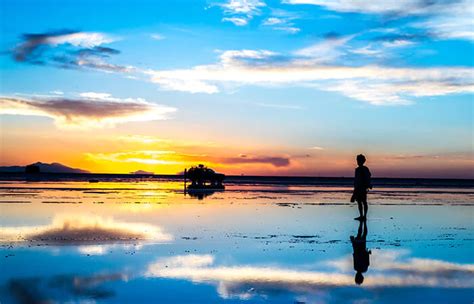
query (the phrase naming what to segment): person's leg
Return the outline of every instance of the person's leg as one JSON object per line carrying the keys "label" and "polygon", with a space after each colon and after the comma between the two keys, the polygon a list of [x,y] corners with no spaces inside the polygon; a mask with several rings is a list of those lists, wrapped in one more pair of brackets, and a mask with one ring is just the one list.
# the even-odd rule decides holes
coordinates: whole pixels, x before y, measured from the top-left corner
{"label": "person's leg", "polygon": [[360,217],[364,216],[363,215],[363,208],[362,201],[358,199],[357,201],[359,213],[360,213]]}
{"label": "person's leg", "polygon": [[[363,217],[366,217],[367,215],[368,209],[368,205],[367,200],[364,200],[363,203],[364,208],[364,212]],[[361,215],[362,217],[362,212]]]}
{"label": "person's leg", "polygon": [[357,239],[361,239],[363,231],[362,232],[363,225],[363,221],[360,221],[359,224],[358,230]]}

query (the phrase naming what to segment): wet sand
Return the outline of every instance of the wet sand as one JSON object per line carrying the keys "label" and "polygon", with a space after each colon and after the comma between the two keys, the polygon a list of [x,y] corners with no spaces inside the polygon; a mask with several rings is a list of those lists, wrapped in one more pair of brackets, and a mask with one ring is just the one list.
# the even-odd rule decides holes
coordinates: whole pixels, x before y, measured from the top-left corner
{"label": "wet sand", "polygon": [[366,246],[371,252],[369,266],[362,286],[354,283],[353,248],[349,237],[358,235],[359,222],[352,220],[357,214],[356,206],[348,202],[350,189],[339,187],[234,187],[202,197],[185,196],[179,184],[140,182],[132,185],[124,183],[105,183],[91,184],[75,182],[37,183],[10,183],[0,183],[0,260],[0,299],[1,303],[56,302],[139,303],[164,302],[183,303],[258,302],[285,303],[385,303],[398,302],[470,303],[474,300],[473,189],[380,189],[371,193]]}

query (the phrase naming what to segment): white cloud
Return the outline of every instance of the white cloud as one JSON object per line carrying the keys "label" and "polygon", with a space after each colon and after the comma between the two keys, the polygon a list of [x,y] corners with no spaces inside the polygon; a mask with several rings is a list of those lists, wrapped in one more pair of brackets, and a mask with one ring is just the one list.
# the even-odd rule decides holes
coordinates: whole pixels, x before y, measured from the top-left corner
{"label": "white cloud", "polygon": [[230,0],[226,3],[221,5],[224,9],[225,14],[226,13],[233,14],[240,14],[249,15],[247,16],[253,15],[259,12],[259,8],[267,5],[262,1],[258,0]]}
{"label": "white cloud", "polygon": [[380,49],[376,49],[369,45],[363,47],[351,50],[352,53],[361,55],[370,56],[377,56],[382,54],[383,52],[383,50],[379,48]]}
{"label": "white cloud", "polygon": [[474,6],[471,0],[449,1],[400,0],[396,1],[382,1],[360,0],[351,1],[339,0],[285,0],[284,2],[290,4],[307,4],[320,6],[332,11],[343,12],[352,12],[370,14],[384,14],[398,16],[411,16],[415,15],[423,17],[424,21],[414,23],[413,25],[427,30],[441,39],[462,39],[474,41]]}
{"label": "white cloud", "polygon": [[348,44],[346,43],[352,39],[353,39],[354,35],[339,37],[324,39],[323,41],[316,43],[308,47],[303,48],[298,50],[293,53],[296,55],[311,58],[313,62],[329,62],[341,56],[342,52],[338,49]]}
{"label": "white cloud", "polygon": [[256,15],[260,14],[260,8],[266,6],[265,2],[258,0],[229,0],[228,2],[218,5],[224,9],[224,14],[232,17],[226,17],[222,18],[222,22],[231,22],[237,26],[243,26],[247,25],[249,21]]}
{"label": "white cloud", "polygon": [[275,30],[283,31],[291,34],[295,34],[299,32],[301,29],[295,26],[293,22],[291,20],[295,19],[296,17],[292,15],[288,15],[288,16],[283,12],[277,11],[280,12],[276,14],[280,17],[270,17],[266,19],[262,22],[262,25],[265,26],[269,27]]}
{"label": "white cloud", "polygon": [[111,98],[111,94],[107,93],[89,92],[83,92],[85,93],[80,93],[79,96],[86,98],[95,99],[99,99],[104,100],[110,98]]}
{"label": "white cloud", "polygon": [[414,44],[414,42],[409,40],[399,39],[397,40],[390,41],[384,42],[382,44],[383,46],[389,48],[396,48],[409,46]]}
{"label": "white cloud", "polygon": [[[397,51],[402,48],[416,45],[415,41],[407,39],[402,36],[401,37],[390,40],[385,41],[381,40],[381,41],[372,42],[362,47],[357,48],[353,48],[349,47],[345,49],[346,54],[350,53],[363,56],[370,59],[381,58],[386,60],[396,55],[395,51]],[[339,56],[343,53],[339,51]]]}
{"label": "white cloud", "polygon": [[149,71],[148,74],[152,76],[152,82],[159,84],[162,89],[166,90],[175,91],[179,91],[193,93],[204,93],[211,94],[219,92],[219,90],[217,86],[209,84],[203,81],[188,79],[180,79],[176,77],[170,78],[161,76],[161,73],[154,72]]}
{"label": "white cloud", "polygon": [[[466,84],[460,83],[452,83],[448,77],[430,80],[430,78],[443,71],[432,70],[433,75],[427,75],[418,79],[415,74],[413,78],[406,74],[406,79],[390,81],[378,81],[375,79],[369,80],[349,80],[336,82],[325,89],[329,91],[340,92],[347,96],[357,100],[366,101],[374,105],[407,105],[413,103],[411,97],[438,96],[460,93],[470,93],[474,92],[474,87],[472,74],[468,76],[471,82]],[[463,81],[462,77],[454,76],[460,78],[456,81]],[[324,86],[316,86],[322,89],[324,89]],[[414,70],[411,72],[415,73],[418,71]],[[410,72],[409,68],[406,73]]]}
{"label": "white cloud", "polygon": [[422,5],[423,1],[417,0],[380,1],[360,0],[347,1],[343,0],[284,0],[284,3],[293,4],[305,4],[321,6],[329,10],[343,12],[349,12],[372,13],[378,14],[399,13],[410,9],[414,9],[413,14],[420,11],[423,7]]}
{"label": "white cloud", "polygon": [[[349,97],[354,99],[368,102],[375,105],[406,105],[412,103],[404,97],[401,97],[402,91],[397,89],[396,84],[386,83],[379,83],[375,82],[347,80],[334,83],[326,88],[329,91],[340,92]],[[323,89],[324,85],[320,88]]]}
{"label": "white cloud", "polygon": [[387,105],[410,104],[415,97],[432,96],[437,96],[460,93],[470,93],[474,91],[474,72],[471,68],[453,67],[411,68],[387,67],[375,65],[361,66],[343,66],[325,63],[333,58],[331,51],[337,45],[344,44],[345,38],[313,46],[296,51],[293,56],[286,56],[265,50],[233,50],[223,52],[220,57],[220,61],[214,64],[198,66],[188,69],[153,71],[148,71],[151,81],[161,85],[166,89],[170,89],[189,92],[216,93],[223,85],[258,85],[262,86],[289,85],[309,86],[322,90],[334,91],[355,99],[367,102],[376,105]]}
{"label": "white cloud", "polygon": [[291,34],[295,34],[299,32],[300,32],[301,29],[297,27],[291,26],[279,26],[275,27],[272,27],[276,30],[278,30],[286,32]]}
{"label": "white cloud", "polygon": [[104,44],[110,43],[116,40],[116,39],[102,33],[92,32],[77,32],[68,34],[52,36],[46,38],[45,43],[52,45],[58,45],[68,43],[72,45],[81,47],[90,48]]}
{"label": "white cloud", "polygon": [[277,25],[285,23],[285,21],[283,19],[274,17],[270,17],[270,18],[265,19],[262,24],[265,25]]}
{"label": "white cloud", "polygon": [[237,26],[244,26],[248,24],[248,20],[246,18],[236,17],[226,17],[221,19],[223,20],[221,21],[225,21],[230,22]]}
{"label": "white cloud", "polygon": [[154,40],[161,40],[165,39],[165,36],[164,36],[160,34],[154,33],[156,34],[151,34],[150,37]]}
{"label": "white cloud", "polygon": [[459,1],[447,2],[448,4],[434,12],[432,16],[425,21],[415,23],[414,26],[426,29],[435,34],[438,38],[445,39],[465,39],[474,42],[474,3],[470,0]]}
{"label": "white cloud", "polygon": [[264,60],[273,56],[279,55],[276,53],[271,51],[265,50],[247,50],[231,50],[222,52],[220,56],[221,62],[225,65],[237,64],[241,61],[248,60]]}

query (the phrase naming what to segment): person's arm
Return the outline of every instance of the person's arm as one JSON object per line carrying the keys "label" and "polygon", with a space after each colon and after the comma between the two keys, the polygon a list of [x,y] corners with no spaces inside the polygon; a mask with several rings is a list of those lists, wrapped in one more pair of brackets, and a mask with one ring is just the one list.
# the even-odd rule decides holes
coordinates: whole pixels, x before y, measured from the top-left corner
{"label": "person's arm", "polygon": [[354,175],[354,187],[352,195],[350,199],[350,202],[355,202],[356,199],[355,198],[356,183],[357,175],[357,170],[356,168]]}
{"label": "person's arm", "polygon": [[354,190],[356,188],[357,180],[357,167],[354,172]]}
{"label": "person's arm", "polygon": [[367,167],[367,180],[368,178],[367,182],[368,188],[370,189],[374,188],[372,187],[371,178],[371,173],[369,169]]}

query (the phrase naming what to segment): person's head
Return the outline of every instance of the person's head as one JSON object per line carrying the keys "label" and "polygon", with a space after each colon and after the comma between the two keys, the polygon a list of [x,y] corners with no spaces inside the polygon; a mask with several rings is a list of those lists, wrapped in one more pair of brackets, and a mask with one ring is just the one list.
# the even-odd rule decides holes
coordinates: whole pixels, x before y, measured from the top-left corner
{"label": "person's head", "polygon": [[364,277],[361,272],[357,272],[355,276],[355,282],[357,285],[361,285],[363,283],[364,279]]}
{"label": "person's head", "polygon": [[357,163],[360,167],[361,166],[366,162],[366,159],[364,155],[362,154],[360,154],[356,156]]}

